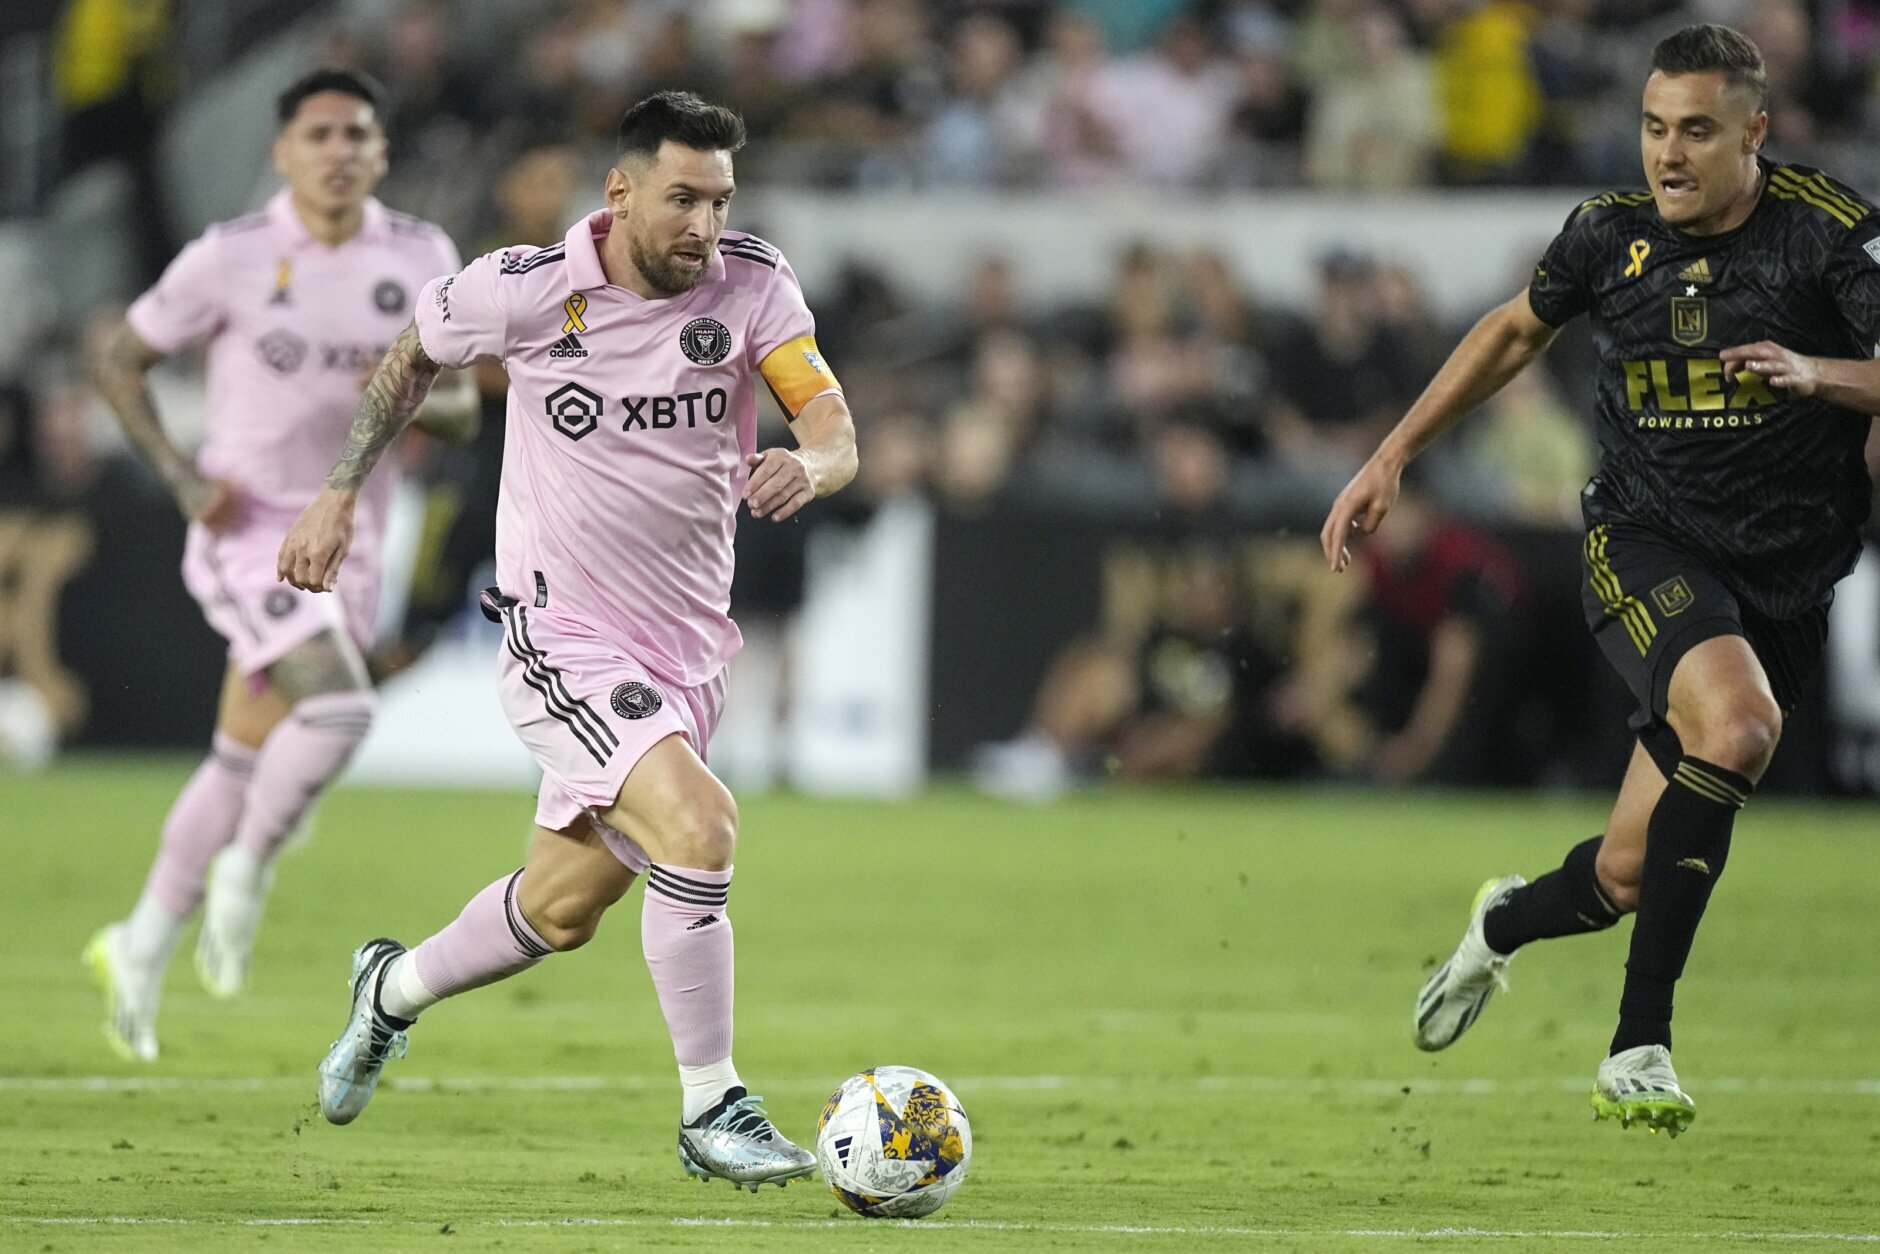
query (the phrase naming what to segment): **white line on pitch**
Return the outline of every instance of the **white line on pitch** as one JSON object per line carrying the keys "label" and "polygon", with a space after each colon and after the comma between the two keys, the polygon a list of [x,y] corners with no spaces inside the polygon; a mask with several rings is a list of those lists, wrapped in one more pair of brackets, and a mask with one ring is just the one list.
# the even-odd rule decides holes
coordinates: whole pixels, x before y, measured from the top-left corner
{"label": "white line on pitch", "polygon": [[[1039,1075],[956,1076],[951,1083],[962,1092],[991,1091],[1014,1093],[1143,1090],[1206,1093],[1238,1092],[1275,1095],[1375,1097],[1411,1096],[1470,1097],[1520,1093],[1578,1092],[1590,1087],[1587,1078],[1509,1079],[1431,1077],[1387,1079],[1244,1076],[1168,1077]],[[0,1092],[78,1093],[136,1091],[165,1092],[262,1091],[312,1089],[310,1076],[242,1077],[94,1076],[0,1076]],[[580,1092],[607,1090],[663,1090],[672,1084],[671,1076],[623,1073],[615,1075],[533,1075],[469,1077],[386,1076],[385,1087],[401,1091]],[[1787,1077],[1704,1077],[1700,1083],[1706,1093],[1793,1096],[1880,1096],[1880,1078],[1818,1079]],[[763,1080],[762,1088],[779,1093],[828,1093],[840,1077]]]}
{"label": "white line on pitch", "polygon": [[[1880,1234],[1852,1232],[1789,1232],[1733,1231],[1648,1233],[1632,1231],[1458,1228],[1288,1228],[1188,1225],[1034,1223],[969,1220],[891,1221],[658,1217],[571,1217],[541,1220],[452,1220],[448,1226],[458,1231],[480,1228],[548,1229],[553,1228],[695,1228],[878,1231],[883,1228],[930,1232],[983,1231],[1195,1237],[1256,1237],[1272,1239],[1327,1237],[1383,1240],[1428,1239],[1636,1241],[1667,1238],[1799,1243],[1818,1242],[1880,1244]],[[435,1230],[439,1221],[356,1217],[294,1217],[215,1220],[127,1216],[0,1218],[0,1226],[149,1226],[191,1228],[348,1227]]]}

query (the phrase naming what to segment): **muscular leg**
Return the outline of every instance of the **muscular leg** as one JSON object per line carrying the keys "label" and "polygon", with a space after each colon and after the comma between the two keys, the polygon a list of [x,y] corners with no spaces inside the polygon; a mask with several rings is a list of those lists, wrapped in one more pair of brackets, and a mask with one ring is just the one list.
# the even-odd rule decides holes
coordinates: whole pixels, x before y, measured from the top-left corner
{"label": "muscular leg", "polygon": [[382,984],[380,1010],[400,1027],[438,1000],[504,979],[536,965],[550,953],[568,951],[586,944],[597,932],[602,915],[627,892],[636,876],[606,848],[586,819],[561,832],[537,826],[525,867],[493,882],[475,896],[452,923],[393,962]]}
{"label": "muscular leg", "polygon": [[244,986],[248,961],[278,853],[322,792],[343,769],[369,729],[375,703],[358,651],[344,635],[330,630],[303,642],[266,669],[266,686],[225,703],[225,713],[249,734],[262,733],[232,844],[217,861],[210,878],[204,922],[197,949],[197,968],[206,988],[218,996],[232,996]]}
{"label": "muscular leg", "polygon": [[[1673,994],[1713,888],[1725,866],[1735,817],[1768,765],[1780,736],[1782,716],[1763,668],[1745,638],[1727,634],[1703,641],[1679,659],[1669,687],[1667,718],[1685,752],[1650,813],[1637,876],[1637,910],[1618,1029],[1610,1051],[1615,1054],[1644,1045],[1670,1046]],[[1613,851],[1615,878],[1622,878],[1632,854],[1630,847]]]}
{"label": "muscular leg", "polygon": [[704,765],[685,738],[675,735],[662,740],[637,763],[603,820],[638,843],[651,860],[642,912],[642,947],[673,1041],[684,1090],[684,1121],[692,1122],[721,1102],[728,1090],[741,1087],[732,1062],[734,947],[727,907],[738,828],[738,810],[728,790]]}

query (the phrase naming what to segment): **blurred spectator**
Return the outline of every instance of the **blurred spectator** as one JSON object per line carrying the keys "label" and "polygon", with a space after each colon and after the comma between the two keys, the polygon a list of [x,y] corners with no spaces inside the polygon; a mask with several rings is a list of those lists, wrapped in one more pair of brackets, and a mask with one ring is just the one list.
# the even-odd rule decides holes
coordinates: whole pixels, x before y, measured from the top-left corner
{"label": "blurred spectator", "polygon": [[1237,51],[1238,99],[1230,124],[1226,181],[1239,186],[1289,186],[1301,180],[1301,158],[1310,100],[1290,61],[1291,28],[1270,9],[1254,7],[1238,10],[1229,25]]}
{"label": "blurred spectator", "polygon": [[[722,102],[740,113],[753,146],[759,150],[784,131],[798,98],[798,91],[783,74],[782,35],[789,17],[789,0],[722,0],[717,9],[727,41]],[[788,170],[779,170],[773,177],[788,177]]]}
{"label": "blurred spectator", "polygon": [[1018,105],[1008,94],[1024,55],[1015,29],[1002,18],[986,13],[970,13],[956,25],[949,40],[947,81],[948,95],[929,122],[925,139],[927,177],[933,182],[951,186],[968,186],[1006,183],[1014,158],[1011,136]]}
{"label": "blurred spectator", "polygon": [[1425,492],[1419,475],[1410,474],[1389,522],[1356,551],[1369,583],[1371,601],[1363,615],[1363,629],[1373,642],[1373,664],[1358,690],[1359,705],[1369,713],[1375,735],[1364,769],[1377,782],[1476,784],[1519,779],[1525,766],[1513,724],[1518,703],[1523,644],[1517,612],[1526,595],[1519,564],[1491,535],[1446,517]]}
{"label": "blurred spectator", "polygon": [[1530,369],[1515,376],[1468,424],[1463,433],[1462,449],[1475,499],[1489,516],[1526,524],[1577,531],[1583,526],[1579,495],[1594,471],[1598,453],[1588,423],[1565,404],[1547,372]]}
{"label": "blurred spectator", "polygon": [[1229,465],[1225,451],[1209,432],[1191,425],[1176,422],[1161,429],[1151,444],[1159,496],[1167,507],[1162,537],[1131,563],[1143,578],[1132,581],[1150,601],[1067,646],[1046,671],[1025,729],[1014,740],[982,746],[974,758],[974,782],[988,793],[1048,801],[1101,769],[1131,780],[1292,776],[1308,771],[1314,763],[1305,737],[1280,728],[1272,710],[1288,679],[1286,624],[1280,619],[1280,638],[1258,630],[1246,602],[1243,578],[1222,513]]}
{"label": "blurred spectator", "polygon": [[1298,467],[1358,465],[1424,384],[1394,332],[1381,321],[1374,262],[1367,257],[1336,250],[1320,260],[1318,296],[1309,322],[1280,341],[1273,357],[1273,399],[1265,418],[1276,450]]}
{"label": "blurred spectator", "polygon": [[1324,83],[1312,106],[1305,138],[1305,181],[1317,187],[1374,191],[1396,190],[1427,184],[1438,133],[1430,69],[1423,56],[1408,46],[1400,20],[1380,4],[1355,4],[1345,19],[1349,62]]}
{"label": "blurred spectator", "polygon": [[171,43],[171,0],[70,0],[61,16],[55,38],[51,83],[60,112],[61,176],[75,175],[103,161],[120,164],[130,176],[129,212],[124,215],[132,237],[137,272],[123,277],[129,290],[138,291],[158,277],[174,252],[158,170],[160,128],[176,87],[176,59]]}
{"label": "blurred spectator", "polygon": [[1113,144],[1116,165],[1111,173],[1128,181],[1153,186],[1193,186],[1221,181],[1220,162],[1226,147],[1227,127],[1237,102],[1237,75],[1229,63],[1217,53],[1209,30],[1199,19],[1183,17],[1172,23],[1153,52],[1109,64],[1099,69],[1090,100],[1097,123]]}
{"label": "blurred spectator", "polygon": [[1522,0],[1482,0],[1442,28],[1435,51],[1435,71],[1442,118],[1441,167],[1445,181],[1458,184],[1525,181],[1531,174],[1528,157],[1541,120],[1541,93],[1529,47],[1538,16],[1537,10]]}

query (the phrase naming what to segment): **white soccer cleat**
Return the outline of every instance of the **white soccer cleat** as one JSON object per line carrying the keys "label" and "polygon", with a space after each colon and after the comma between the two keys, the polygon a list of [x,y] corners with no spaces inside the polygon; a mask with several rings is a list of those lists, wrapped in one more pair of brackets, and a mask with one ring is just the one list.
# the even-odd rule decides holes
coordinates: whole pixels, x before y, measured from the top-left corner
{"label": "white soccer cleat", "polygon": [[1474,898],[1470,919],[1462,940],[1450,958],[1431,975],[1420,992],[1414,1008],[1414,1040],[1419,1050],[1436,1051],[1449,1047],[1473,1024],[1496,989],[1507,989],[1505,971],[1513,955],[1499,955],[1489,948],[1483,934],[1483,916],[1510,892],[1526,884],[1524,877],[1512,875],[1484,882]]}
{"label": "white soccer cleat", "polygon": [[123,957],[123,925],[114,923],[95,933],[82,955],[103,995],[106,1016],[101,1030],[114,1051],[128,1061],[155,1062],[160,1055],[155,1026],[161,983],[161,972],[154,978],[142,974]]}
{"label": "white soccer cleat", "polygon": [[407,951],[404,945],[385,937],[366,942],[353,953],[351,985],[351,1010],[344,1029],[320,1065],[319,1104],[323,1116],[331,1123],[345,1125],[357,1118],[372,1097],[386,1060],[405,1057],[408,1041],[405,1031],[386,1022],[377,1010],[377,992],[386,964]]}
{"label": "white soccer cleat", "polygon": [[258,875],[249,875],[231,867],[231,856],[246,856],[233,848],[223,851],[211,865],[194,963],[201,984],[213,997],[226,1000],[239,995],[245,988],[254,944],[273,875],[271,867],[261,869]]}
{"label": "white soccer cleat", "polygon": [[1600,1064],[1591,1100],[1595,1119],[1618,1119],[1624,1129],[1640,1122],[1654,1134],[1664,1129],[1673,1139],[1688,1128],[1695,1118],[1695,1102],[1682,1090],[1671,1062],[1670,1050],[1661,1044],[1635,1047],[1605,1058]]}

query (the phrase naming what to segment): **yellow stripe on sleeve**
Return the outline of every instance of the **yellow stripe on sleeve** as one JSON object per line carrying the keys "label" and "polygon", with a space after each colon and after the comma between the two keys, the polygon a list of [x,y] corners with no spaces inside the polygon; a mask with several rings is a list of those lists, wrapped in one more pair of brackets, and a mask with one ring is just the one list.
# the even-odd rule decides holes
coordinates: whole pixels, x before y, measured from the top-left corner
{"label": "yellow stripe on sleeve", "polygon": [[759,371],[789,416],[793,419],[811,399],[830,390],[841,391],[841,385],[822,357],[812,336],[803,336],[782,344],[763,359],[759,366]]}

